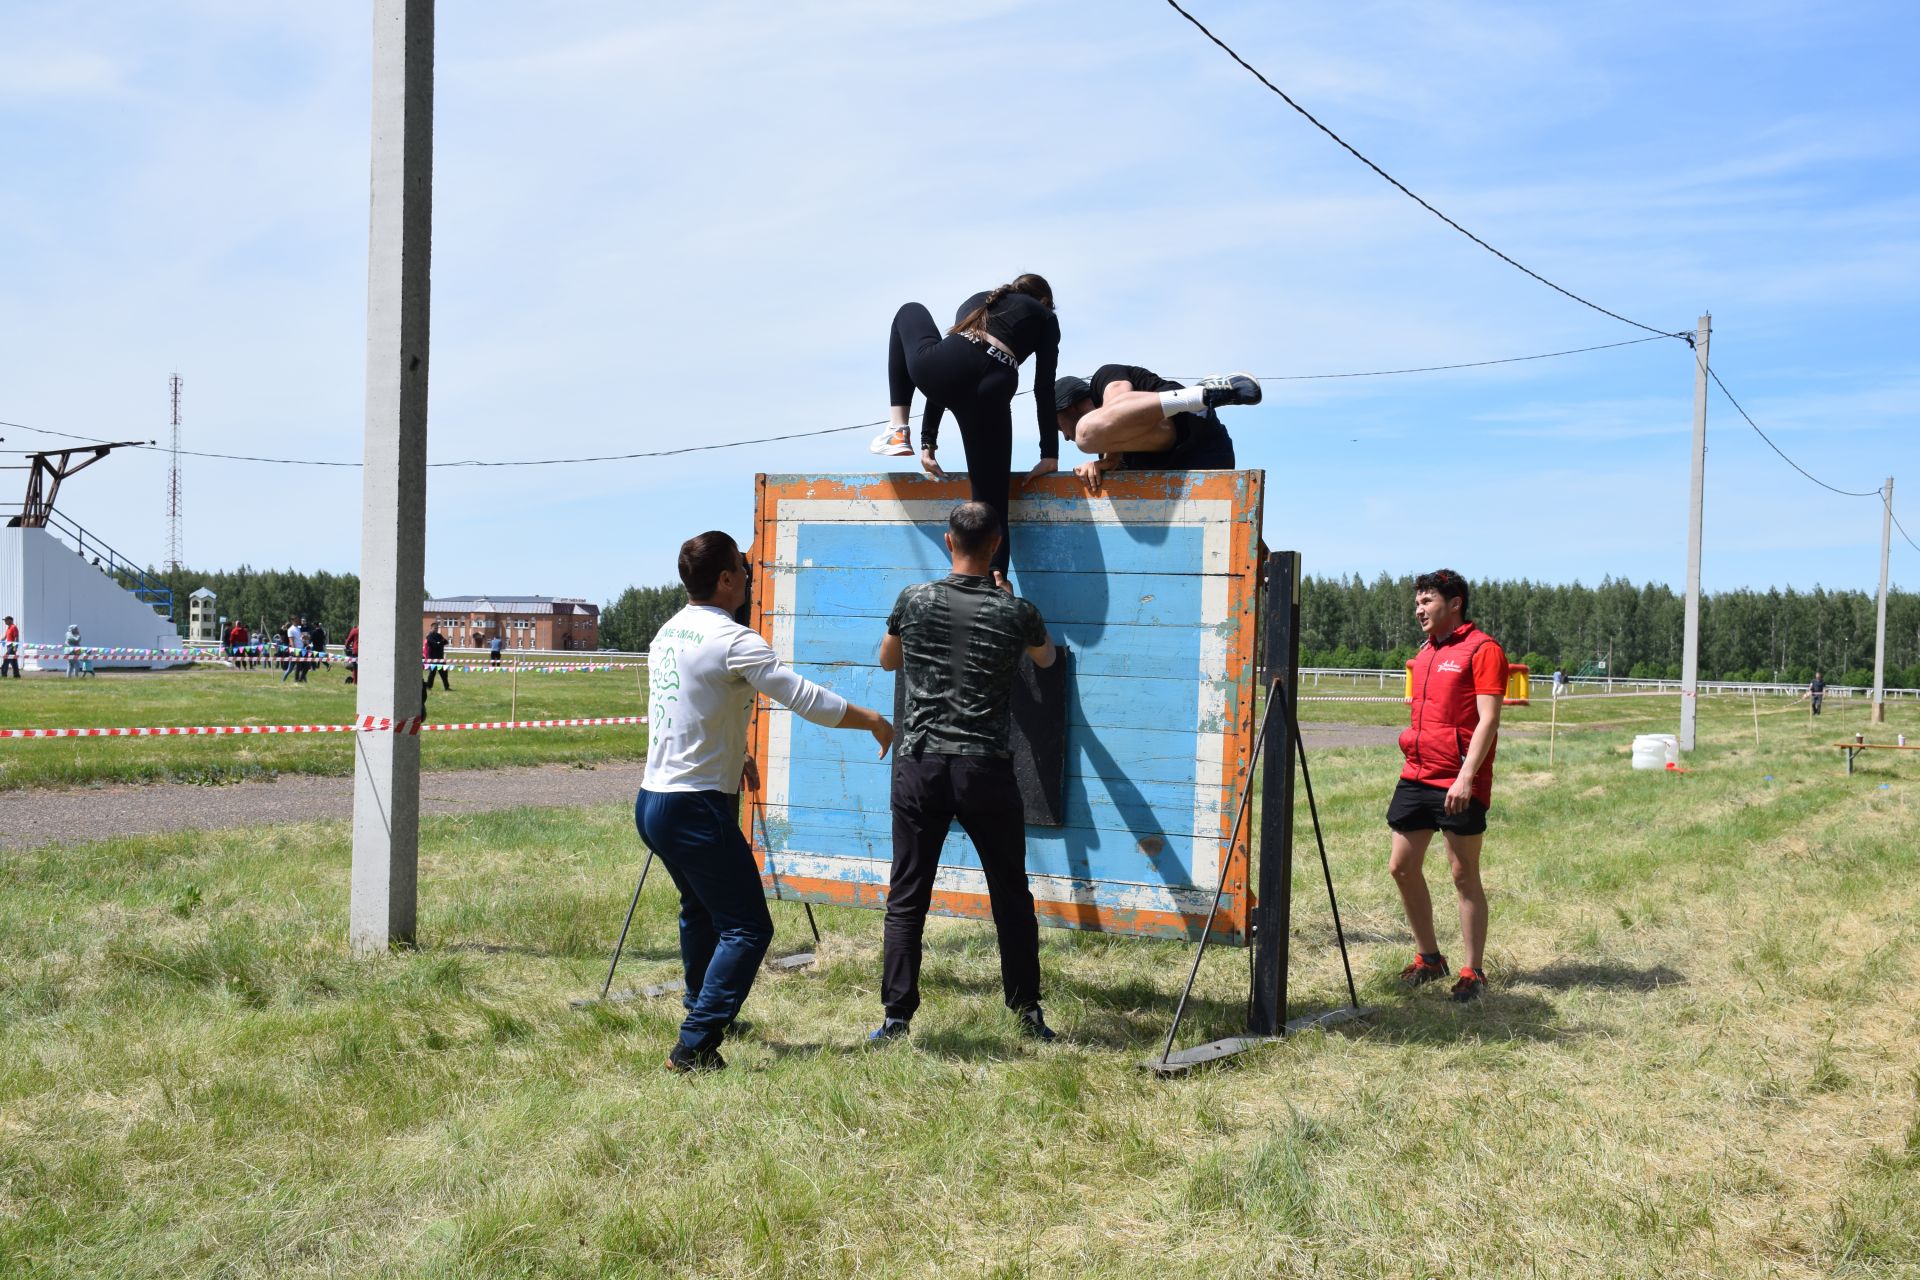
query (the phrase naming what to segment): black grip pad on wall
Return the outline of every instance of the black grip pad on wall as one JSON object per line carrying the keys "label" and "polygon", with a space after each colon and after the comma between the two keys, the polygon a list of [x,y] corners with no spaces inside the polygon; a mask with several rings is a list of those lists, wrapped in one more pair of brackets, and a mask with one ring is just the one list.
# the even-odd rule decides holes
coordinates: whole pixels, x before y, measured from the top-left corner
{"label": "black grip pad on wall", "polygon": [[[1071,653],[1065,646],[1058,646],[1056,660],[1049,668],[1039,668],[1023,654],[1012,686],[1009,745],[1026,824],[1053,827],[1065,826],[1063,795]],[[896,673],[892,716],[897,729],[904,729],[906,708],[906,683],[901,673]]]}

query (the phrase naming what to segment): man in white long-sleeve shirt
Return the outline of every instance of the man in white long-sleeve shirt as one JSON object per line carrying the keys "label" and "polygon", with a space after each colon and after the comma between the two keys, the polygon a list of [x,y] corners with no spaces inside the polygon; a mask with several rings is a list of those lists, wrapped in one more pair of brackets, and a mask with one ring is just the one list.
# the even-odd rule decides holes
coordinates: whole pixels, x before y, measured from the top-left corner
{"label": "man in white long-sleeve shirt", "polygon": [[740,550],[729,535],[715,530],[686,541],[679,552],[679,572],[691,603],[662,627],[649,646],[649,755],[635,816],[641,837],[666,867],[681,895],[680,936],[688,1011],[667,1064],[680,1072],[724,1067],[718,1048],[748,994],[772,939],[773,928],[755,861],[738,824],[738,794],[743,777],[756,778],[756,767],[747,754],[747,725],[756,692],[764,694],[817,725],[870,731],[886,756],[894,729],[884,717],[802,677],[780,662],[764,639],[734,619],[748,599],[748,572]]}

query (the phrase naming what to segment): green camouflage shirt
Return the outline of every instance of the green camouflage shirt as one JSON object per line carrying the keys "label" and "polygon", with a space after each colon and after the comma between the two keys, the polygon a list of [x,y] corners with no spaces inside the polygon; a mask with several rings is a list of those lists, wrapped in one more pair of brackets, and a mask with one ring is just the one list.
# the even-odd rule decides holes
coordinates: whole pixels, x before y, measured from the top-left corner
{"label": "green camouflage shirt", "polygon": [[1026,649],[1047,644],[1048,634],[1037,606],[997,588],[990,577],[953,574],[942,580],[908,587],[900,594],[888,620],[888,633],[900,638],[902,653],[901,678],[906,680],[906,707],[899,750],[911,754],[922,752],[971,756],[1009,757],[1009,712],[1012,684],[1020,657]]}

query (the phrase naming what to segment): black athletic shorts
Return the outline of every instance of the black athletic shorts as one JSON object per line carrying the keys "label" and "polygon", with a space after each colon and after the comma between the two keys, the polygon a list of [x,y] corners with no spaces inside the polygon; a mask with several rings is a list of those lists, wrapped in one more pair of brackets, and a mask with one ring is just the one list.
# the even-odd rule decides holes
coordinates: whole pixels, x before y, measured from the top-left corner
{"label": "black athletic shorts", "polygon": [[1450,815],[1445,812],[1446,788],[1429,785],[1402,778],[1395,789],[1386,816],[1387,825],[1396,832],[1408,833],[1436,830],[1464,835],[1482,835],[1487,829],[1487,807],[1471,799],[1466,810]]}

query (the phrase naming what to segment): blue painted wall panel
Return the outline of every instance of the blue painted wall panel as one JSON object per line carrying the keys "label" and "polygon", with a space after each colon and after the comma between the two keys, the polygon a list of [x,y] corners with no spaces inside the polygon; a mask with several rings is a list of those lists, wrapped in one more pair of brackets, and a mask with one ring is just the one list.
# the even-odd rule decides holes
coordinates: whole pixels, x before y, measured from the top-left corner
{"label": "blue painted wall panel", "polygon": [[[1251,733],[1252,550],[1259,509],[1258,473],[1121,477],[1107,500],[1089,501],[1072,481],[1029,486],[1013,508],[1014,589],[1039,607],[1054,638],[1073,649],[1061,828],[1028,828],[1029,868],[1045,919],[1082,926],[1160,933],[1190,931],[1204,912],[1218,878]],[[766,478],[755,550],[758,615],[777,649],[804,674],[865,705],[890,709],[896,677],[876,666],[885,620],[903,589],[949,571],[941,513],[957,488],[911,476]],[[808,724],[778,707],[760,712],[762,772],[772,779],[754,810],[765,818],[755,838],[783,892],[793,882],[807,895],[850,901],[830,886],[883,886],[891,858],[890,765],[876,760],[870,738]],[[941,899],[950,909],[976,915],[981,885],[971,844],[956,826],[944,845]],[[1233,868],[1223,937],[1238,941],[1245,917],[1244,866]]]}

